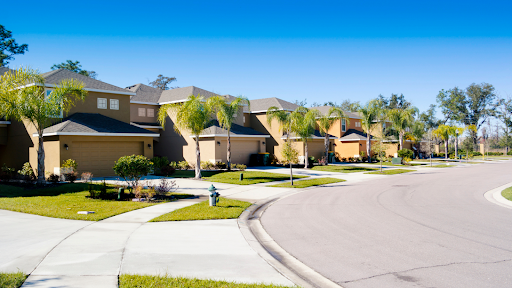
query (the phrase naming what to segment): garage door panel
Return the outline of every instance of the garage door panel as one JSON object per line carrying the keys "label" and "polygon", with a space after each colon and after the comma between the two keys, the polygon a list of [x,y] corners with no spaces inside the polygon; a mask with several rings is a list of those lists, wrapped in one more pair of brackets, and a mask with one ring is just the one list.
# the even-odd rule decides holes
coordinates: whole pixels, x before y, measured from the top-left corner
{"label": "garage door panel", "polygon": [[105,141],[82,141],[73,143],[73,150],[72,157],[77,161],[78,167],[78,173],[89,172],[93,173],[94,177],[114,176],[115,174],[112,168],[118,159],[123,156],[136,154],[137,155],[143,155],[143,142],[127,142]]}
{"label": "garage door panel", "polygon": [[232,153],[231,157],[233,163],[242,164],[249,164],[250,158],[250,154],[254,154],[259,152],[259,141],[232,141],[231,149]]}

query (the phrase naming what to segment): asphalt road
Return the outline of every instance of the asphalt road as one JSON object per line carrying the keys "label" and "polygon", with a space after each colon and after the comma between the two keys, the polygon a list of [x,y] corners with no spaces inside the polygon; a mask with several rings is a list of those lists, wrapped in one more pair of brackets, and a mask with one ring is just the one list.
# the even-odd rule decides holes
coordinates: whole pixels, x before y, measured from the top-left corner
{"label": "asphalt road", "polygon": [[310,190],[282,199],[268,208],[261,220],[264,228],[278,244],[292,255],[321,274],[344,287],[512,287],[512,210],[488,202],[482,195],[487,191],[512,181],[512,161],[474,165],[470,167],[442,168],[432,168],[425,172],[419,172],[384,177],[378,180],[347,184],[341,183],[335,186]]}

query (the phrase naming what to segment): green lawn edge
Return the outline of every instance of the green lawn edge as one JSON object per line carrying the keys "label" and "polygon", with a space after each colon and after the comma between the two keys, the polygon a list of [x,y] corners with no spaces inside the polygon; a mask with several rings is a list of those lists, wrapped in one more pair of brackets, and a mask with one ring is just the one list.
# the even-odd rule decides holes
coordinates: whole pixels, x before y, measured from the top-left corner
{"label": "green lawn edge", "polygon": [[347,180],[328,177],[323,177],[325,178],[319,178],[304,180],[294,181],[294,185],[292,187],[291,182],[283,183],[273,185],[269,185],[266,187],[270,187],[291,188],[304,188],[335,183],[344,182]]}
{"label": "green lawn edge", "polygon": [[201,287],[216,288],[285,288],[298,287],[296,286],[286,286],[260,283],[252,284],[227,281],[221,281],[205,279],[189,278],[180,277],[162,276],[137,275],[131,274],[123,274],[119,276],[119,288],[134,288],[147,287],[170,288],[182,287],[197,288]]}
{"label": "green lawn edge", "polygon": [[[286,174],[275,173],[256,171],[238,171],[236,172],[225,172],[216,174],[210,177],[203,177],[203,179],[208,181],[215,182],[231,184],[242,185],[249,185],[261,183],[265,183],[285,180],[290,179],[290,176]],[[301,176],[293,175],[294,179],[306,178],[310,176]],[[244,180],[240,181],[240,174],[243,173]]]}
{"label": "green lawn edge", "polygon": [[18,288],[22,286],[28,276],[29,275],[26,275],[22,272],[16,272],[12,273],[0,273],[0,287],[5,288]]}
{"label": "green lawn edge", "polygon": [[510,201],[512,201],[512,187],[511,187],[504,189],[501,193],[502,196],[506,199]]}
{"label": "green lawn edge", "polygon": [[387,175],[392,175],[405,173],[412,172],[416,171],[417,170],[403,169],[387,169],[389,170],[384,170],[381,172],[379,171],[367,172],[364,174],[370,174]]}
{"label": "green lawn edge", "polygon": [[179,221],[202,220],[231,219],[235,219],[239,217],[242,212],[252,205],[253,203],[220,197],[219,201],[215,207],[209,206],[209,200],[205,201],[170,212],[150,220],[150,222]]}
{"label": "green lawn edge", "polygon": [[329,172],[348,173],[355,173],[359,172],[374,171],[378,169],[376,168],[358,166],[338,165],[328,165],[324,166],[315,166],[310,170],[321,171]]}

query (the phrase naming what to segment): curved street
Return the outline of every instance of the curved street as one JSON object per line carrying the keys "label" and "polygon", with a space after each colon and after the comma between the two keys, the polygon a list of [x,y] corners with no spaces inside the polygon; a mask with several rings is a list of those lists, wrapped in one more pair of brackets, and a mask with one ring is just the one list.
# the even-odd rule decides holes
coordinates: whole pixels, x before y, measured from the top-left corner
{"label": "curved street", "polygon": [[413,173],[390,176],[383,176],[379,179],[354,183],[347,182],[310,190],[287,197],[275,203],[267,209],[261,220],[264,228],[281,247],[305,264],[343,287],[512,287],[512,210],[489,202],[484,197],[484,193],[512,181],[512,161],[504,161],[442,169],[425,168]]}

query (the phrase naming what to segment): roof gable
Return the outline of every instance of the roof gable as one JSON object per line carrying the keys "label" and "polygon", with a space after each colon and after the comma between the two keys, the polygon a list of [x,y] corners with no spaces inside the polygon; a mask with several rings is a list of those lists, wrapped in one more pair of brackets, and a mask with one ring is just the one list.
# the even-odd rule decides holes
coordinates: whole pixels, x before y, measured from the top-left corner
{"label": "roof gable", "polygon": [[135,85],[124,88],[129,91],[137,94],[133,96],[132,95],[131,100],[133,102],[142,102],[158,104],[160,98],[163,91],[163,90],[139,83]]}
{"label": "roof gable", "polygon": [[159,100],[159,104],[168,103],[181,102],[186,100],[191,95],[197,96],[199,95],[205,98],[209,98],[215,96],[220,96],[219,94],[215,93],[193,86],[187,86],[189,87],[176,88],[169,90],[163,90]]}
{"label": "roof gable", "polygon": [[68,79],[73,79],[78,80],[84,83],[86,89],[100,90],[105,91],[118,92],[122,92],[122,94],[132,94],[125,89],[88,77],[66,69],[58,69],[52,71],[41,74],[41,75],[45,80],[46,84],[50,84],[57,85],[63,80]]}

